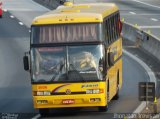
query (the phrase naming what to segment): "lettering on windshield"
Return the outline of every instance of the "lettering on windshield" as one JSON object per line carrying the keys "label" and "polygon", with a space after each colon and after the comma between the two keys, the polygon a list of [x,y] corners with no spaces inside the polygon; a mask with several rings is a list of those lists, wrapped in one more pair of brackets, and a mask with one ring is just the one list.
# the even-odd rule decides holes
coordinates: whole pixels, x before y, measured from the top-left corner
{"label": "lettering on windshield", "polygon": [[96,71],[80,71],[80,73],[84,74],[89,73],[87,74],[92,73],[96,73]]}
{"label": "lettering on windshield", "polygon": [[49,52],[56,51],[54,52],[59,51],[63,51],[65,49],[61,47],[56,47],[54,48],[39,48],[38,51],[41,52],[46,51],[44,52]]}

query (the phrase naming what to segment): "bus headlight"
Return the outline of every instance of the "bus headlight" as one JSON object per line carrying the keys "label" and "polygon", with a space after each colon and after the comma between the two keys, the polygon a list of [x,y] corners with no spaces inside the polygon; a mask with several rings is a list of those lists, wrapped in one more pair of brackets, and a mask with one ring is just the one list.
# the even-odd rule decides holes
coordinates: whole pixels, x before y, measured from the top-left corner
{"label": "bus headlight", "polygon": [[100,102],[102,100],[99,98],[90,98],[90,102]]}
{"label": "bus headlight", "polygon": [[86,90],[86,94],[99,94],[100,93],[100,89],[88,89],[90,90]]}
{"label": "bus headlight", "polygon": [[37,91],[37,93],[34,93],[38,96],[46,96],[51,95],[50,91]]}
{"label": "bus headlight", "polygon": [[94,91],[93,89],[93,94],[99,94],[100,92],[100,90],[99,89],[95,89]]}
{"label": "bus headlight", "polygon": [[50,95],[52,94],[48,91],[44,91],[44,95]]}
{"label": "bus headlight", "polygon": [[43,92],[37,91],[37,96],[39,96],[43,95]]}
{"label": "bus headlight", "polygon": [[91,90],[86,90],[86,94],[92,94],[92,90],[90,89]]}
{"label": "bus headlight", "polygon": [[87,91],[86,89],[86,94],[99,94],[104,93],[104,89],[88,89]]}
{"label": "bus headlight", "polygon": [[46,100],[37,100],[37,104],[48,104],[48,101]]}

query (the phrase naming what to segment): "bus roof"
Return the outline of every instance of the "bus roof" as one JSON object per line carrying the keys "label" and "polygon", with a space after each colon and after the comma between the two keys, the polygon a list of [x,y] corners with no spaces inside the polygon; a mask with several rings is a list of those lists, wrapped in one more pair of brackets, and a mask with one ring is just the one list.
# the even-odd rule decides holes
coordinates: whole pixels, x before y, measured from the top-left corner
{"label": "bus roof", "polygon": [[89,4],[74,4],[70,6],[61,6],[57,8],[57,9],[47,13],[41,16],[37,17],[33,20],[32,25],[37,25],[54,24],[73,23],[85,23],[102,22],[104,17],[108,16],[113,13],[117,11],[118,11],[118,7],[113,3],[91,3]]}

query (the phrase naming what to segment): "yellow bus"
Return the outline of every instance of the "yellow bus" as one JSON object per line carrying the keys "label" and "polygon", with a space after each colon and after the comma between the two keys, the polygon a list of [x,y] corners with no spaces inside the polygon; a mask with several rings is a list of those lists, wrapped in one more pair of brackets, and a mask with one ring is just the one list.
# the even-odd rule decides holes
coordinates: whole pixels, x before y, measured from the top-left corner
{"label": "yellow bus", "polygon": [[34,19],[31,28],[31,40],[30,51],[24,56],[23,60],[24,64],[24,68],[26,71],[30,71],[31,76],[32,88],[33,99],[34,107],[39,110],[40,114],[48,113],[50,108],[59,108],[82,107],[98,107],[99,111],[107,111],[108,107],[108,103],[113,99],[118,99],[119,95],[119,91],[122,86],[122,47],[121,26],[119,9],[115,4],[107,3],[74,4],[68,2],[67,4]]}

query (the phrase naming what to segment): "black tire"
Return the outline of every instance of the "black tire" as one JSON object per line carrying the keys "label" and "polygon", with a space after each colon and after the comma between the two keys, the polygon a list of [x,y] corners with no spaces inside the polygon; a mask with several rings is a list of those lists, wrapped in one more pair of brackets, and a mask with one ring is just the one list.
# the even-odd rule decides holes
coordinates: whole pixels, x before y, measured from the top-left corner
{"label": "black tire", "polygon": [[119,98],[119,88],[117,86],[117,92],[115,96],[114,95],[113,100],[118,100]]}
{"label": "black tire", "polygon": [[2,15],[0,15],[0,18],[2,18]]}
{"label": "black tire", "polygon": [[39,112],[42,117],[44,117],[48,115],[49,113],[49,109],[47,108],[42,108],[44,109],[39,109]]}
{"label": "black tire", "polygon": [[117,77],[117,92],[115,96],[114,95],[113,100],[118,100],[119,98],[119,72],[118,70]]}
{"label": "black tire", "polygon": [[108,106],[102,106],[98,107],[99,112],[106,112],[108,110]]}

